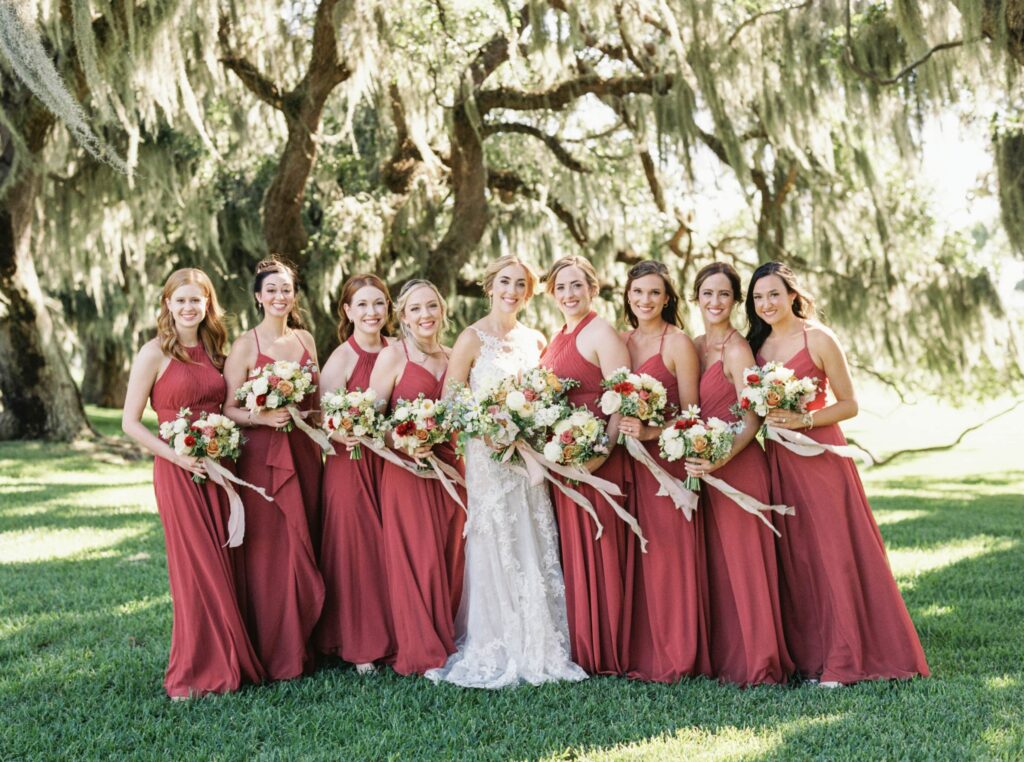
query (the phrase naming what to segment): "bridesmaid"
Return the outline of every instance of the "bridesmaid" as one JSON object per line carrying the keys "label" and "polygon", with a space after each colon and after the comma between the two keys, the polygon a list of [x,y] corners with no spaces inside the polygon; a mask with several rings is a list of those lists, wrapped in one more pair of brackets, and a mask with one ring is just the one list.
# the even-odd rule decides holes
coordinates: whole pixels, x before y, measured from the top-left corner
{"label": "bridesmaid", "polygon": [[[326,588],[325,603],[315,638],[318,652],[334,654],[355,665],[359,674],[373,672],[374,662],[388,659],[394,652],[394,636],[385,575],[379,490],[385,461],[365,448],[357,461],[349,456],[357,441],[336,431],[331,437],[346,448],[327,458],[323,478],[323,516],[320,565]],[[371,372],[381,350],[389,344],[381,333],[389,327],[392,303],[386,284],[374,274],[352,275],[342,287],[339,334],[340,344],[327,360],[319,381],[324,395],[341,388],[351,391],[368,389]]]}
{"label": "bridesmaid", "polygon": [[[393,669],[404,676],[444,666],[449,655],[454,652],[454,612],[461,598],[464,566],[463,531],[466,515],[437,480],[423,479],[387,461],[381,477],[380,502],[383,530],[383,554],[394,629]],[[422,392],[426,398],[440,399],[450,351],[438,339],[447,328],[446,305],[436,287],[428,281],[416,279],[405,283],[395,304],[403,339],[381,350],[369,382],[379,399],[392,403],[400,399],[413,400]],[[444,443],[433,448],[433,455],[455,466],[454,450]],[[429,447],[415,452],[416,458],[432,454]]]}
{"label": "bridesmaid", "polygon": [[188,406],[194,415],[220,412],[226,386],[219,369],[223,366],[226,333],[212,283],[202,270],[187,268],[174,272],[163,287],[156,338],[144,344],[133,363],[126,395],[122,426],[125,433],[154,455],[154,486],[159,514],[164,528],[173,614],[170,656],[163,686],[172,700],[237,690],[243,682],[259,683],[265,675],[248,637],[236,596],[233,563],[226,548],[228,505],[225,494],[210,480],[195,484],[192,475],[205,476],[204,464],[197,458],[178,454],[141,422],[148,397],[161,423],[174,420],[180,408]]}
{"label": "bridesmaid", "polygon": [[[324,584],[316,563],[313,529],[319,527],[321,461],[319,446],[297,428],[289,432],[280,430],[291,418],[284,409],[264,410],[256,415],[240,405],[233,393],[254,371],[276,360],[317,363],[312,336],[303,329],[297,306],[295,270],[283,261],[272,259],[258,264],[253,287],[257,308],[264,318],[255,328],[236,339],[224,367],[228,390],[224,412],[246,428],[247,441],[238,465],[239,477],[264,489],[275,501],[269,504],[247,489],[240,492],[246,505],[246,532],[244,544],[245,588],[244,603],[254,644],[271,680],[286,680],[312,671],[314,660],[310,640],[324,601]],[[316,402],[314,393],[300,403],[301,410],[312,410]]]}
{"label": "bridesmaid", "polygon": [[[709,627],[711,670],[719,679],[743,686],[764,683],[785,683],[793,667],[784,639],[778,589],[778,576],[774,538],[769,528],[715,488],[705,485],[701,491],[697,526],[702,596]],[[730,410],[744,387],[744,370],[756,364],[748,344],[731,325],[732,308],[742,300],[740,278],[731,265],[718,262],[706,266],[695,276],[694,297],[700,308],[705,333],[694,340],[701,362],[700,396],[702,415],[732,422],[739,420]],[[703,459],[689,458],[685,469],[693,476],[711,474],[763,503],[769,502],[770,486],[767,463],[761,448],[754,440],[760,421],[751,410],[727,457],[713,464]],[[788,524],[782,523],[779,531],[787,532]]]}
{"label": "bridesmaid", "polygon": [[[645,466],[633,461],[637,516],[649,539],[648,553],[640,555],[636,575],[628,677],[666,683],[709,671],[707,664],[707,631],[699,596],[697,534],[694,522],[688,520],[668,496],[657,496],[660,484]],[[699,359],[689,336],[679,327],[678,295],[665,264],[646,260],[630,269],[624,291],[624,313],[633,330],[623,334],[634,371],[654,376],[666,387],[668,404],[677,410],[698,402]],[[660,427],[650,426],[633,417],[622,417],[620,431],[639,440],[666,471],[679,478],[684,477],[684,462],[669,463],[659,457]]]}
{"label": "bridesmaid", "polygon": [[[795,506],[797,515],[777,520],[782,536],[777,545],[781,580],[780,591],[786,640],[797,668],[804,678],[830,688],[863,680],[927,676],[929,671],[920,642],[890,569],[883,544],[853,460],[827,452],[805,458],[769,440],[767,450],[773,501]],[[783,264],[771,262],[759,266],[752,276],[745,306],[750,325],[749,342],[759,362],[782,361],[800,377],[818,377],[822,389],[805,414],[781,410],[771,411],[766,421],[777,428],[797,430],[823,444],[846,444],[838,423],[855,416],[858,408],[845,356],[833,333],[814,319],[814,302],[798,288],[793,272]],[[826,383],[831,383],[836,402],[826,406]]]}
{"label": "bridesmaid", "polygon": [[[590,674],[625,674],[628,661],[636,549],[636,537],[594,489],[583,483],[575,488],[591,501],[605,529],[599,541],[594,538],[596,528],[590,517],[558,489],[552,493],[559,530],[573,660]],[[602,391],[601,380],[616,369],[630,365],[629,353],[613,327],[597,316],[590,306],[600,287],[593,265],[583,257],[568,255],[556,261],[545,275],[546,289],[555,301],[566,323],[542,354],[541,365],[563,378],[573,378],[581,383],[567,395],[573,404],[587,407],[596,415],[605,418],[597,404]],[[629,512],[634,513],[632,472],[625,449],[615,448],[605,459],[596,459],[587,467],[597,476],[619,485],[626,498],[618,498]],[[609,443],[614,447],[618,434],[618,414],[608,420]]]}

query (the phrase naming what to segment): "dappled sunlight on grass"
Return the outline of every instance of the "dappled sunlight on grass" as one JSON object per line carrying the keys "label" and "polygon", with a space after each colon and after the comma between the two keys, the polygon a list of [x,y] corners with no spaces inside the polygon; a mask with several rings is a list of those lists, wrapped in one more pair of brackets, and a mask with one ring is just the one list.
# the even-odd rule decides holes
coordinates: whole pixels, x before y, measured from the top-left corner
{"label": "dappled sunlight on grass", "polygon": [[60,529],[32,530],[16,532],[7,531],[0,535],[0,564],[43,561],[79,557],[93,557],[105,555],[103,551],[113,552],[110,548],[124,541],[140,537],[150,530],[145,524],[136,526],[105,530],[87,529]]}
{"label": "dappled sunlight on grass", "polygon": [[924,548],[908,548],[890,549],[888,553],[892,569],[897,578],[916,576],[924,572],[935,570],[957,563],[965,559],[975,558],[990,553],[1010,550],[1018,546],[1017,542],[1005,539],[998,539],[983,535],[979,535],[962,540]]}
{"label": "dappled sunlight on grass", "polygon": [[923,518],[927,516],[927,512],[922,510],[891,510],[889,511],[879,511],[875,513],[875,518],[878,525],[881,526],[889,524],[895,524],[904,521]]}

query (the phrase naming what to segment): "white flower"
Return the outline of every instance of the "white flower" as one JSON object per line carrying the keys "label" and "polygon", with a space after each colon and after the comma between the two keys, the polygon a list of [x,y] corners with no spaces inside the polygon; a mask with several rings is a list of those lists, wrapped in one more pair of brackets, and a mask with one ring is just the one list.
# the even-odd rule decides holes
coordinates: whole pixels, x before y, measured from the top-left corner
{"label": "white flower", "polygon": [[407,420],[410,416],[411,412],[408,407],[402,406],[397,409],[394,414],[395,420],[401,422]]}
{"label": "white flower", "polygon": [[266,394],[269,388],[267,379],[261,376],[253,381],[251,388],[253,393],[258,396],[261,395]]}
{"label": "white flower", "polygon": [[188,448],[185,444],[185,433],[178,433],[174,439],[173,446],[176,453],[180,454],[184,454],[188,452]]}
{"label": "white flower", "polygon": [[716,417],[711,417],[706,422],[711,430],[716,431],[727,431],[730,429],[730,425],[725,421]]}
{"label": "white flower", "polygon": [[275,393],[272,393],[267,396],[266,402],[266,406],[271,409],[278,407],[281,403],[281,399],[279,395]]}
{"label": "white flower", "polygon": [[569,419],[570,424],[573,426],[580,427],[592,419],[592,414],[586,409],[581,409],[572,413]]}
{"label": "white flower", "polygon": [[559,408],[553,405],[539,409],[536,413],[534,419],[537,425],[544,427],[552,425],[558,418],[559,412]]}
{"label": "white flower", "polygon": [[686,430],[690,436],[695,437],[700,436],[704,436],[709,432],[703,425],[697,424]]}
{"label": "white flower", "polygon": [[552,462],[558,463],[560,461],[562,450],[559,444],[555,441],[550,441],[545,446],[543,450],[543,454],[546,459]]}
{"label": "white flower", "polygon": [[513,390],[506,396],[506,403],[509,408],[510,409],[517,412],[522,411],[527,402],[524,393],[518,390]]}
{"label": "white flower", "polygon": [[344,395],[335,393],[329,398],[328,403],[331,407],[340,408],[344,403]]}
{"label": "white flower", "polygon": [[187,421],[183,418],[177,418],[173,423],[173,431],[178,434],[185,432],[188,427]]}
{"label": "white flower", "polygon": [[621,406],[621,395],[611,390],[604,392],[600,400],[600,408],[603,413],[607,415],[611,415],[617,412]]}
{"label": "white flower", "polygon": [[250,392],[246,397],[245,404],[246,409],[255,410],[259,407],[256,402],[256,395]]}
{"label": "white flower", "polygon": [[566,431],[571,429],[573,425],[571,419],[562,419],[555,424],[553,430],[555,435],[560,435]]}
{"label": "white flower", "polygon": [[366,427],[360,424],[356,424],[353,429],[353,435],[359,437],[365,436],[368,432]]}
{"label": "white flower", "polygon": [[683,456],[685,452],[685,445],[681,439],[673,436],[663,443],[663,448],[669,460],[677,460]]}

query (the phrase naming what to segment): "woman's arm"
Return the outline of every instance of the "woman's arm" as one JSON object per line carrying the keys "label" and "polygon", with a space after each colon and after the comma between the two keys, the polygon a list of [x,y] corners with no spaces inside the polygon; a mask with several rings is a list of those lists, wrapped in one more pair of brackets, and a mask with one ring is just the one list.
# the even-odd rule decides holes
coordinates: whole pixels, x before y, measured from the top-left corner
{"label": "woman's arm", "polygon": [[459,336],[450,355],[444,381],[444,394],[450,394],[454,385],[468,383],[469,374],[473,364],[479,355],[482,344],[480,337],[474,329],[468,327]]}
{"label": "woman's arm", "polygon": [[200,458],[177,454],[171,446],[148,429],[141,420],[149,397],[162,369],[166,367],[166,359],[155,339],[144,345],[132,363],[123,411],[122,422],[122,430],[137,443],[155,456],[163,458],[194,474],[206,476],[205,466]]}

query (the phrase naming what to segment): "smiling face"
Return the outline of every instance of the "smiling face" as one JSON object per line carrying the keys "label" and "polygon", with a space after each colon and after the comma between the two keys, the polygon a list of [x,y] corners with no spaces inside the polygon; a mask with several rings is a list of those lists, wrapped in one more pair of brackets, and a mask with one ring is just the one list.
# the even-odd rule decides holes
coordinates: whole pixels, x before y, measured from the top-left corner
{"label": "smiling face", "polygon": [[177,330],[196,329],[206,317],[206,313],[208,300],[204,291],[198,284],[188,283],[176,288],[165,302]]}
{"label": "smiling face", "polygon": [[518,264],[512,264],[499,271],[495,277],[489,295],[492,301],[492,311],[515,314],[525,306],[529,291],[529,281],[525,268]]}
{"label": "smiling face", "polygon": [[698,304],[704,321],[708,326],[728,322],[736,302],[732,284],[727,276],[722,273],[716,273],[707,277],[701,284],[698,291]]}
{"label": "smiling face", "polygon": [[578,266],[566,266],[556,273],[553,294],[556,303],[566,321],[582,319],[589,313],[592,300],[596,294],[597,290],[588,284],[585,274]]}
{"label": "smiling face", "polygon": [[372,335],[380,333],[386,323],[388,311],[388,304],[386,295],[379,289],[374,286],[367,285],[358,289],[352,296],[349,302],[343,305],[345,314],[356,330]]}
{"label": "smiling face", "polygon": [[293,279],[288,273],[280,272],[273,272],[265,277],[262,283],[260,291],[256,293],[257,302],[263,307],[266,315],[275,317],[286,318],[295,303],[295,287]]}
{"label": "smiling face", "polygon": [[752,287],[751,294],[756,314],[769,325],[774,325],[792,316],[793,312],[793,303],[797,295],[787,291],[784,281],[778,275],[768,275],[759,279]]}
{"label": "smiling face", "polygon": [[433,289],[425,285],[414,288],[407,296],[404,302],[404,307],[400,318],[409,335],[421,342],[429,342],[436,337],[442,325],[443,311],[442,303]]}
{"label": "smiling face", "polygon": [[664,280],[660,275],[651,273],[637,278],[630,283],[628,295],[630,308],[639,322],[660,319],[662,312],[670,300]]}

